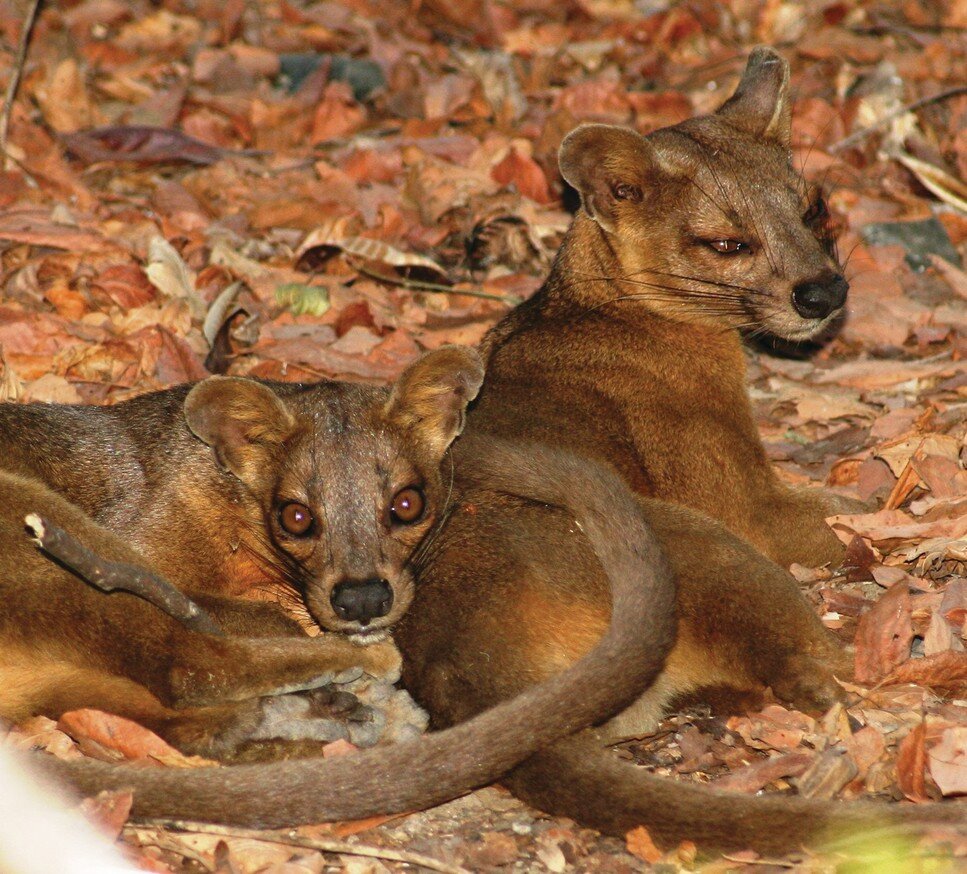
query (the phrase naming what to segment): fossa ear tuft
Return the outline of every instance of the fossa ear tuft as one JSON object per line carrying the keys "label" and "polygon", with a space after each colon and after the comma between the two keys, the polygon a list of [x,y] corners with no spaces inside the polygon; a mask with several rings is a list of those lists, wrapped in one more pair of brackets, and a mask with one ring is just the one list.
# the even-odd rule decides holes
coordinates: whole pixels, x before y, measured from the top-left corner
{"label": "fossa ear tuft", "polygon": [[789,96],[789,63],[770,47],[759,46],[752,51],[741,79],[734,93],[716,113],[731,124],[756,136],[776,142],[785,148],[789,147],[791,136],[791,102]]}

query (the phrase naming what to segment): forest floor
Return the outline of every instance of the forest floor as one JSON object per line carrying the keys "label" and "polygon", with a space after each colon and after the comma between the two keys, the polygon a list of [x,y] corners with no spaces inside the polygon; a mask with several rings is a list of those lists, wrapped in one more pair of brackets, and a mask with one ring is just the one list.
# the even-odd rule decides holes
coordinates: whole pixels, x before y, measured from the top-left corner
{"label": "forest floor", "polygon": [[[918,803],[967,794],[967,272],[967,6],[950,2],[701,0],[679,5],[643,0],[428,0],[408,4],[383,0],[74,0],[41,5],[5,134],[6,165],[0,173],[0,400],[109,403],[214,372],[292,380],[332,377],[382,382],[394,378],[422,349],[476,341],[508,308],[537,289],[576,204],[557,173],[556,154],[563,135],[582,120],[626,124],[645,132],[715,108],[731,91],[753,44],[774,44],[792,63],[795,162],[807,179],[824,184],[851,286],[847,319],[836,339],[809,355],[750,348],[750,391],[769,455],[786,482],[831,485],[877,503],[878,511],[833,521],[849,551],[848,573],[793,567],[826,623],[857,648],[857,680],[846,704],[815,717],[772,703],[759,712],[731,717],[695,711],[668,718],[658,734],[627,744],[617,753],[667,777],[730,789]],[[767,861],[748,851],[697,863],[693,844],[658,852],[643,828],[614,840],[532,811],[499,788],[489,788],[433,810],[390,820],[299,829],[301,835],[432,856],[447,870],[585,871],[834,869],[842,853]],[[297,872],[406,870],[400,861],[295,848],[286,835],[272,841],[128,825],[123,797],[88,805],[147,871]],[[921,843],[891,841],[856,871],[965,870],[967,841],[939,838]],[[59,724],[37,719],[13,732],[15,743],[70,755],[118,756],[94,719]],[[28,3],[0,0],[0,82],[10,80]]]}

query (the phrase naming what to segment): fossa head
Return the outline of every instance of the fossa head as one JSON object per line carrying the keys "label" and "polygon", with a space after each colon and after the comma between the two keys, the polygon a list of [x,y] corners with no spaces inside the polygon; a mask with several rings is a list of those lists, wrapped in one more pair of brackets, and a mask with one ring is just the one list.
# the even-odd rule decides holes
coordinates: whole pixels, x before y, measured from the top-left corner
{"label": "fossa head", "polygon": [[466,404],[478,393],[484,370],[475,350],[445,346],[413,363],[392,388],[336,383],[301,386],[262,383],[233,377],[212,377],[195,386],[185,400],[185,414],[190,430],[213,449],[217,463],[242,483],[247,496],[237,514],[248,518],[239,547],[248,550],[278,593],[324,630],[346,633],[362,644],[379,640],[407,609],[414,593],[409,561],[415,548],[445,508],[449,481],[440,467],[448,446],[462,429]]}
{"label": "fossa head", "polygon": [[769,48],[755,49],[735,93],[717,112],[642,136],[631,130],[607,125],[585,125],[568,134],[560,149],[562,176],[580,193],[584,210],[599,227],[616,256],[621,290],[673,319],[760,331],[790,340],[805,340],[819,335],[844,307],[848,286],[835,257],[827,225],[828,214],[820,190],[806,185],[792,166],[788,64]]}

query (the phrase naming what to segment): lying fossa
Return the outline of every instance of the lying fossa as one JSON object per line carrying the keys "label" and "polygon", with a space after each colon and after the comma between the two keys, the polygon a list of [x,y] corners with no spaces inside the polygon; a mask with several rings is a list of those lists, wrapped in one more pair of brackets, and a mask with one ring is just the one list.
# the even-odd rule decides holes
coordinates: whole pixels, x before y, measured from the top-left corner
{"label": "lying fossa", "polygon": [[[403,613],[412,596],[409,554],[445,508],[449,483],[440,476],[440,459],[463,424],[464,409],[483,379],[480,358],[473,350],[447,346],[410,366],[393,389],[331,384],[296,386],[217,377],[106,408],[0,405],[0,441],[5,449],[0,488],[0,714],[9,720],[85,707],[105,709],[145,723],[184,750],[232,760],[320,752],[313,735],[315,700],[300,722],[288,707],[276,712],[277,694],[315,688],[350,664],[381,672],[395,668],[394,653],[379,637]],[[526,452],[495,439],[477,473],[521,500],[556,505],[580,522],[614,587],[615,621],[597,648],[575,668],[464,725],[417,740],[329,760],[313,759],[215,769],[158,771],[36,762],[85,788],[120,785],[136,787],[135,813],[267,824],[343,819],[428,806],[490,781],[542,746],[589,724],[617,697],[626,703],[658,673],[674,637],[674,597],[669,573],[632,494],[613,473],[546,447]],[[24,516],[37,511],[107,559],[147,565],[191,593],[227,628],[242,636],[215,637],[192,631],[138,597],[98,592],[35,550],[24,532]],[[289,591],[328,634],[306,639],[277,606],[233,598],[253,586]],[[577,702],[549,717],[547,712],[562,699]],[[630,671],[618,658],[629,651],[634,657]],[[613,538],[616,530],[628,532],[628,543]]]}
{"label": "lying fossa", "polygon": [[676,576],[679,626],[675,645],[655,682],[628,708],[597,732],[585,732],[538,754],[504,780],[515,793],[544,809],[618,835],[642,823],[664,844],[688,838],[704,846],[781,850],[824,838],[827,826],[895,825],[921,818],[965,823],[963,806],[840,805],[787,797],[757,798],[714,792],[650,776],[603,749],[605,740],[645,734],[675,700],[734,692],[740,700],[766,687],[800,708],[825,708],[842,695],[833,675],[850,678],[850,660],[822,625],[784,568],[794,561],[811,566],[840,561],[842,549],[823,520],[841,504],[821,491],[794,491],[781,484],[768,463],[746,394],[742,328],[802,341],[823,331],[844,305],[847,285],[822,233],[825,207],[817,193],[807,192],[791,166],[787,64],[770,49],[755,50],[734,95],[716,112],[648,135],[605,125],[582,126],[565,138],[560,155],[561,174],[581,195],[581,205],[543,288],[504,318],[485,338],[486,378],[455,452],[455,507],[420,557],[414,606],[397,630],[407,688],[429,711],[435,727],[458,723],[569,666],[595,644],[612,614],[606,579],[568,512],[507,499],[498,483],[466,478],[486,460],[486,436],[562,449],[615,470],[633,491]]}
{"label": "lying fossa", "polygon": [[[113,407],[0,404],[0,716],[13,722],[38,712],[54,717],[74,708],[95,707],[138,720],[186,751],[224,758],[256,755],[269,740],[272,702],[259,696],[319,686],[343,669],[359,665],[378,675],[398,670],[399,657],[386,635],[412,599],[411,553],[439,514],[446,492],[440,476],[440,459],[462,425],[465,406],[478,390],[483,372],[477,353],[449,346],[413,364],[392,389],[329,382],[306,386],[221,377],[145,395]],[[76,536],[106,559],[146,565],[200,600],[232,636],[218,637],[193,633],[146,602],[126,594],[105,596],[38,552],[24,536],[24,516],[36,512]],[[257,591],[293,602],[326,633],[310,641],[276,604],[239,598]],[[325,702],[321,692],[312,698],[316,716]]]}

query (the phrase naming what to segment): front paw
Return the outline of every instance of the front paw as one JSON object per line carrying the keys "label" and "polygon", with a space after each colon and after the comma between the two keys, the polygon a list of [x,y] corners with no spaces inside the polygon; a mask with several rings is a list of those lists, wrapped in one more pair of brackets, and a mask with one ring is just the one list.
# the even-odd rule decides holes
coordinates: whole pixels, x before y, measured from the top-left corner
{"label": "front paw", "polygon": [[391,639],[358,647],[359,656],[357,663],[367,674],[384,679],[390,683],[394,683],[400,678],[402,663],[402,658],[395,644]]}

